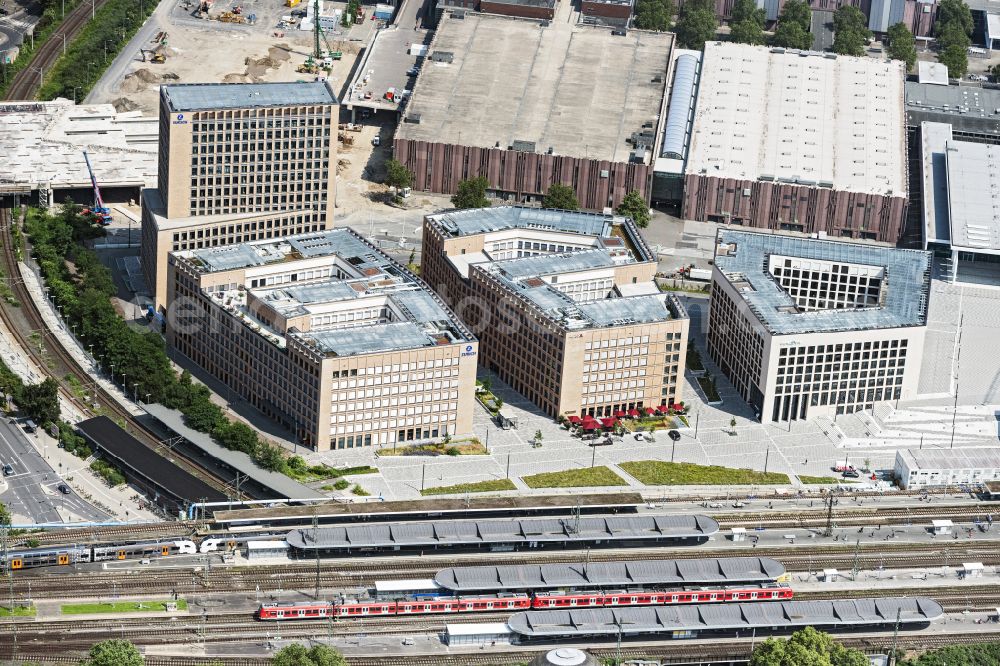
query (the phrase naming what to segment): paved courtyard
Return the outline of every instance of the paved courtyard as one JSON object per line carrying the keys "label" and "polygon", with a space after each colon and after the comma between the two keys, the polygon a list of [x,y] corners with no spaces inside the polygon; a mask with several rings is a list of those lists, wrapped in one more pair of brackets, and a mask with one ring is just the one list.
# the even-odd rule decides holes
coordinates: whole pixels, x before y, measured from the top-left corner
{"label": "paved courtyard", "polygon": [[[788,473],[793,489],[818,490],[820,486],[802,486],[797,475],[835,476],[830,467],[846,462],[861,467],[867,459],[873,470],[892,470],[896,449],[996,446],[998,439],[997,405],[1000,401],[1000,359],[993,350],[1000,328],[1000,290],[933,283],[927,346],[920,384],[922,399],[901,404],[883,403],[870,412],[782,425],[757,423],[750,409],[712,363],[704,349],[708,299],[699,295],[681,296],[692,317],[692,336],[723,397],[723,405],[707,405],[688,375],[682,397],[691,407],[689,422],[675,448],[664,431],[657,433],[654,442],[636,441],[629,435],[612,445],[592,448],[549,419],[518,394],[491,376],[493,390],[518,419],[518,429],[501,431],[477,402],[474,434],[489,447],[488,456],[379,456],[375,450],[309,455],[310,459],[345,464],[374,464],[381,473],[352,478],[378,499],[409,499],[420,497],[420,489],[510,477],[520,492],[553,493],[549,490],[529,490],[519,478],[531,474],[602,465],[609,466],[633,488],[654,495],[682,490],[677,488],[645,488],[616,465],[625,461],[644,460],[676,461]],[[753,488],[703,489],[710,492],[755,493]],[[958,409],[954,410],[953,377],[957,371],[959,392]],[[534,449],[530,442],[537,429],[542,433],[542,446]],[[955,342],[961,327],[960,345]]]}

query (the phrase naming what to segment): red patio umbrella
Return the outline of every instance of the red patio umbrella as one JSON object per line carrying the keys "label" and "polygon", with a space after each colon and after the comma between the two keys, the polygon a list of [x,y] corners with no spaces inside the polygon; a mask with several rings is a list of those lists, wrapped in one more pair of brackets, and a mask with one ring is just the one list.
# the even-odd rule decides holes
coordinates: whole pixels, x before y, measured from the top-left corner
{"label": "red patio umbrella", "polygon": [[666,405],[661,405],[657,407],[658,412],[662,414],[667,414],[670,409],[670,407]]}
{"label": "red patio umbrella", "polygon": [[654,415],[656,414],[656,410],[650,407],[645,407],[645,411],[647,415]]}
{"label": "red patio umbrella", "polygon": [[623,418],[627,416],[627,413],[624,411],[618,410],[620,411],[615,411],[613,414],[614,417],[619,418]]}
{"label": "red patio umbrella", "polygon": [[628,411],[628,416],[635,418],[640,416],[640,411],[636,409],[632,409]]}
{"label": "red patio umbrella", "polygon": [[589,431],[596,430],[600,425],[595,421],[583,421],[582,427],[584,430]]}
{"label": "red patio umbrella", "polygon": [[567,419],[569,422],[575,425],[579,425],[580,424],[582,420],[579,416],[575,415],[570,415]]}
{"label": "red patio umbrella", "polygon": [[613,428],[617,422],[617,418],[610,417],[612,418],[604,418],[600,419],[602,425],[606,428]]}

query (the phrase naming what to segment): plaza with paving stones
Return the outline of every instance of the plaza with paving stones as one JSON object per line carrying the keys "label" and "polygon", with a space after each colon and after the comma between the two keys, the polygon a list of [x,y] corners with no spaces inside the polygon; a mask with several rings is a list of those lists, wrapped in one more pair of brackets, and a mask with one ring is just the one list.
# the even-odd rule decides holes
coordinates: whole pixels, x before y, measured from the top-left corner
{"label": "plaza with paving stones", "polygon": [[[309,455],[310,461],[326,460],[335,464],[374,464],[381,473],[351,478],[378,499],[409,499],[419,497],[421,489],[510,478],[519,492],[552,493],[554,489],[530,489],[520,477],[540,473],[606,465],[630,487],[653,495],[692,492],[691,486],[646,487],[619,467],[620,462],[650,460],[673,461],[789,474],[791,491],[817,492],[826,486],[800,483],[799,475],[834,477],[832,466],[846,462],[860,468],[867,460],[872,470],[891,470],[897,448],[991,447],[998,442],[997,404],[1000,400],[1000,374],[995,363],[987,363],[1000,328],[1000,291],[933,282],[925,359],[920,382],[921,400],[879,404],[875,409],[850,415],[784,424],[763,424],[754,420],[752,411],[711,361],[704,347],[708,300],[698,296],[683,296],[691,317],[691,335],[709,372],[716,378],[723,405],[709,405],[688,375],[682,397],[690,407],[689,426],[679,428],[681,438],[674,447],[665,430],[657,432],[653,442],[637,441],[629,434],[609,446],[592,447],[538,411],[530,402],[491,376],[492,389],[518,421],[518,429],[501,430],[483,407],[476,403],[475,436],[489,448],[486,455],[450,456],[379,456],[377,451]],[[708,494],[751,494],[765,492],[763,488],[715,486],[693,489]],[[537,430],[542,432],[541,447],[531,445]],[[956,374],[959,394],[956,410],[953,393]],[[567,487],[554,492],[578,492]],[[890,486],[879,480],[881,489]]]}

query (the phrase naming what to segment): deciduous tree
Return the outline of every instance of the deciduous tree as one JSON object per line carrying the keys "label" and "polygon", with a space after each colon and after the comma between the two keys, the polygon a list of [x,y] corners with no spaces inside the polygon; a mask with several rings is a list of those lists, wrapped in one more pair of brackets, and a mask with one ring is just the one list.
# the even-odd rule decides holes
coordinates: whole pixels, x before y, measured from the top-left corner
{"label": "deciduous tree", "polygon": [[413,174],[408,168],[396,159],[391,159],[386,164],[387,175],[385,179],[385,184],[395,188],[397,195],[400,189],[410,187],[413,181]]}
{"label": "deciduous tree", "polygon": [[121,639],[113,639],[96,643],[90,650],[87,658],[81,662],[81,666],[144,666],[144,659],[138,650],[131,642]]}
{"label": "deciduous tree", "polygon": [[675,13],[675,7],[671,0],[638,0],[636,6],[634,24],[636,28],[661,32],[669,30],[672,21]]}
{"label": "deciduous tree", "polygon": [[619,206],[616,209],[616,214],[632,218],[636,225],[643,228],[648,226],[650,219],[650,214],[648,205],[637,190],[633,190],[626,194]]}
{"label": "deciduous tree", "polygon": [[871,37],[871,33],[867,28],[865,15],[857,8],[849,5],[844,5],[835,11],[833,20],[835,34],[833,49],[835,53],[860,57],[864,55],[867,42]]}
{"label": "deciduous tree", "polygon": [[295,643],[284,648],[274,655],[271,661],[272,666],[347,666],[347,662],[339,652],[325,645],[316,645],[308,649],[301,644]]}
{"label": "deciduous tree", "polygon": [[456,194],[452,196],[451,201],[454,206],[459,209],[479,208],[488,207],[491,205],[485,194],[490,184],[484,176],[460,181],[457,190]]}
{"label": "deciduous tree", "polygon": [[915,40],[913,35],[906,25],[901,22],[893,25],[888,29],[887,34],[888,45],[887,50],[888,56],[892,59],[903,61],[907,70],[912,70],[917,59],[917,55],[915,47]]}
{"label": "deciduous tree", "polygon": [[574,189],[567,185],[557,183],[550,186],[543,200],[543,206],[546,208],[569,210],[574,211],[579,209],[579,203]]}
{"label": "deciduous tree", "polygon": [[683,48],[699,50],[704,47],[705,42],[714,38],[718,27],[718,23],[714,3],[710,0],[688,0],[681,8],[675,30],[679,44]]}

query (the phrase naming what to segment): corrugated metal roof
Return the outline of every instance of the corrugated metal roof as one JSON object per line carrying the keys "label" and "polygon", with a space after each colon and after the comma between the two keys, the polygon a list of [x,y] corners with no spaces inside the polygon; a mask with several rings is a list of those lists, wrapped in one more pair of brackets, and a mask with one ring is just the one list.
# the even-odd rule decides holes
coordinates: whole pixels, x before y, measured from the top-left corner
{"label": "corrugated metal roof", "polygon": [[901,623],[923,623],[939,619],[943,614],[943,608],[932,599],[919,597],[825,601],[754,602],[735,604],[520,612],[512,616],[507,624],[513,632],[529,638],[588,635],[631,635],[689,630],[741,630],[770,627],[784,629],[808,626],[850,626],[895,623],[898,610]]}
{"label": "corrugated metal roof", "polygon": [[582,542],[596,540],[622,540],[705,537],[718,532],[718,523],[705,515],[663,515],[632,518],[622,517],[585,517],[578,519],[519,519],[463,521],[431,521],[415,523],[372,524],[292,530],[287,536],[289,544],[299,549],[333,549],[392,546],[476,545],[533,542]]}
{"label": "corrugated metal roof", "polygon": [[575,563],[521,566],[517,565],[455,567],[439,571],[434,578],[440,586],[457,592],[474,591],[495,591],[573,587],[614,587],[638,585],[696,585],[709,583],[728,584],[772,581],[785,572],[785,567],[771,558],[736,557],[730,558],[695,560],[643,560],[619,562]]}

